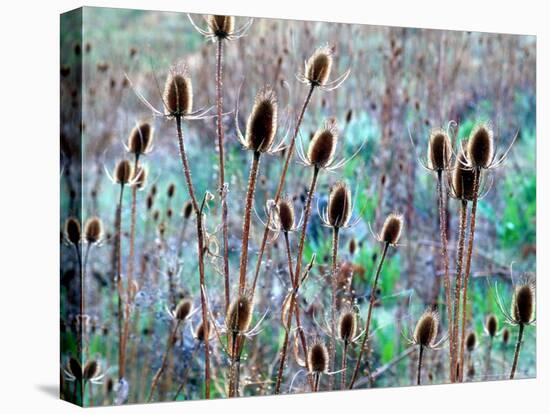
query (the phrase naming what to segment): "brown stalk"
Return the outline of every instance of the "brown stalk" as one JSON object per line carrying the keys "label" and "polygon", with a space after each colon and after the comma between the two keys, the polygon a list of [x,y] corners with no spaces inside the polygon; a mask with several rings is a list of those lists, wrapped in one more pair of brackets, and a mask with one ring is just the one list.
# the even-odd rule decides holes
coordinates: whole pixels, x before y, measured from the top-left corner
{"label": "brown stalk", "polygon": [[[389,243],[384,243],[382,254],[376,272],[371,291],[368,311],[364,335],[362,341],[360,350],[351,380],[348,388],[352,390],[358,375],[362,357],[365,352],[367,342],[371,342],[368,340],[369,334],[370,325],[375,299],[375,294],[377,287],[378,281],[385,258],[389,247]],[[371,378],[370,369],[369,371],[369,378]],[[368,357],[368,351],[367,354]]]}
{"label": "brown stalk", "polygon": [[342,372],[341,375],[341,390],[345,390],[346,386],[347,361],[347,353],[349,344],[347,340],[345,340],[343,345],[342,354],[342,363],[341,368]]}
{"label": "brown stalk", "polygon": [[523,323],[519,323],[519,329],[517,341],[515,349],[513,362],[511,371],[509,379],[514,379],[515,373],[517,368],[519,357],[521,344],[522,342],[524,330],[524,325]]}
{"label": "brown stalk", "polygon": [[422,364],[423,352],[424,348],[423,345],[419,345],[418,367],[417,370],[417,385],[420,385],[421,383],[421,378]]}
{"label": "brown stalk", "polygon": [[123,344],[123,314],[122,309],[123,307],[121,294],[123,290],[122,282],[121,278],[122,270],[121,245],[121,232],[122,210],[122,204],[124,188],[124,184],[122,182],[120,189],[120,194],[116,212],[115,232],[116,234],[115,238],[116,264],[117,301],[117,316],[118,324],[119,346],[119,380],[123,378],[125,374],[124,369],[125,369],[124,360],[125,358]]}
{"label": "brown stalk", "polygon": [[[337,293],[336,272],[338,251],[339,235],[339,227],[333,227],[332,248],[332,254],[331,258],[332,262],[330,279],[331,281],[332,294],[331,311],[331,332],[329,348],[330,371],[334,373],[336,352],[336,309],[337,299],[336,297]],[[329,390],[332,390],[334,385],[334,377],[332,374],[329,378]],[[342,373],[342,379],[345,375],[345,372]]]}

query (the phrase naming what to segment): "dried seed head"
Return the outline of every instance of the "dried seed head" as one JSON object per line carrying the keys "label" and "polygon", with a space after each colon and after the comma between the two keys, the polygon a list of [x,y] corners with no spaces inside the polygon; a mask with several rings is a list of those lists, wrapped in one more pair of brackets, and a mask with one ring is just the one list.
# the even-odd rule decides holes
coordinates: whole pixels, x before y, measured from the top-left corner
{"label": "dried seed head", "polygon": [[245,140],[247,148],[256,152],[265,152],[269,151],[274,141],[277,127],[277,103],[274,91],[269,85],[260,90],[256,96],[252,111],[248,119],[246,129]]}
{"label": "dried seed head", "polygon": [[163,96],[163,102],[165,106],[165,114],[169,116],[183,116],[192,112],[193,93],[191,80],[185,69],[177,72],[171,71],[167,78],[165,85]]}
{"label": "dried seed head", "polygon": [[509,328],[505,328],[502,333],[502,341],[504,345],[507,345],[509,342],[510,337],[510,333],[508,329]]}
{"label": "dried seed head", "polygon": [[512,316],[515,322],[519,324],[528,324],[532,323],[535,306],[535,297],[534,286],[529,283],[516,286],[512,302]]}
{"label": "dried seed head", "polygon": [[[205,325],[201,322],[198,326],[195,332],[195,337],[198,341],[203,342],[205,338],[205,331],[204,327]],[[208,333],[209,327],[209,323],[207,320],[206,325],[206,334]]]}
{"label": "dried seed head", "polygon": [[316,373],[325,373],[328,369],[329,357],[327,349],[324,343],[320,341],[316,341],[310,346],[308,353],[308,358],[309,368],[311,372]]}
{"label": "dried seed head", "polygon": [[486,328],[487,332],[491,338],[495,337],[497,333],[498,329],[498,320],[494,314],[490,314],[487,318],[486,323]]}
{"label": "dried seed head", "polygon": [[84,231],[84,235],[85,239],[88,243],[93,244],[97,243],[101,240],[103,232],[103,225],[101,219],[98,217],[91,217],[86,221]]}
{"label": "dried seed head", "polygon": [[68,241],[76,246],[80,242],[81,234],[81,227],[80,223],[78,219],[74,217],[69,217],[65,223],[65,236]]}
{"label": "dried seed head", "polygon": [[403,219],[402,215],[391,213],[386,219],[383,226],[382,230],[380,234],[380,241],[392,245],[396,245],[399,241],[401,235],[403,224]]}
{"label": "dried seed head", "polygon": [[176,188],[174,183],[170,183],[167,190],[167,194],[168,198],[172,198],[174,196]]}
{"label": "dried seed head", "polygon": [[478,124],[473,130],[470,135],[467,149],[468,157],[474,168],[489,168],[493,160],[494,148],[494,144],[493,131],[485,124]]}
{"label": "dried seed head", "polygon": [[330,75],[333,61],[332,54],[332,50],[327,46],[318,48],[308,60],[306,64],[305,73],[305,78],[309,81],[311,85],[320,86],[326,84]]}
{"label": "dried seed head", "polygon": [[76,381],[81,381],[82,379],[82,367],[79,361],[72,357],[69,359],[68,366],[68,371],[75,377]]}
{"label": "dried seed head", "polygon": [[438,316],[435,312],[428,310],[421,316],[416,325],[413,338],[415,343],[422,346],[427,347],[431,347],[434,343],[437,335],[438,329],[438,323],[439,321]]}
{"label": "dried seed head", "polygon": [[328,206],[327,213],[328,223],[333,227],[339,228],[347,225],[351,217],[352,206],[351,203],[351,191],[345,182],[338,182],[331,188],[328,200]]}
{"label": "dried seed head", "polygon": [[128,149],[130,153],[137,155],[141,155],[147,153],[150,149],[152,144],[153,138],[153,128],[150,123],[144,122],[134,127],[130,133],[128,140]]}
{"label": "dried seed head", "polygon": [[115,175],[114,173],[116,183],[124,185],[129,183],[133,175],[133,167],[130,161],[125,159],[118,162],[115,168]]}
{"label": "dried seed head", "polygon": [[294,206],[291,199],[281,198],[278,203],[278,214],[281,227],[283,231],[288,232],[293,231],[295,224],[295,215]]}
{"label": "dried seed head", "polygon": [[455,198],[463,200],[473,200],[474,194],[474,170],[468,167],[469,163],[464,154],[460,153],[455,164],[452,176],[452,193]]}
{"label": "dried seed head", "polygon": [[89,360],[85,365],[83,371],[83,379],[84,381],[88,381],[94,378],[98,375],[99,375],[100,370],[100,366],[96,360]]}
{"label": "dried seed head", "polygon": [[188,299],[182,299],[178,304],[175,311],[175,315],[176,319],[180,321],[184,321],[188,317],[191,312],[192,308],[192,301]]}
{"label": "dried seed head", "polygon": [[251,299],[245,295],[239,295],[231,304],[228,309],[226,317],[226,325],[229,331],[235,333],[243,333],[247,331],[251,323],[253,310],[253,305]]}
{"label": "dried seed head", "polygon": [[309,163],[319,168],[323,168],[329,166],[332,161],[333,160],[338,140],[338,134],[337,125],[335,120],[327,120],[323,127],[317,130],[310,142],[308,149],[307,158]]}
{"label": "dried seed head", "polygon": [[428,167],[436,171],[442,171],[448,168],[451,160],[452,152],[450,139],[446,132],[441,129],[436,129],[431,132],[428,148]]}
{"label": "dried seed head", "polygon": [[213,35],[220,39],[225,39],[229,37],[234,32],[235,18],[232,16],[209,15],[207,19],[208,28]]}
{"label": "dried seed head", "polygon": [[349,254],[353,257],[357,249],[357,242],[355,238],[353,237],[352,237],[349,242],[348,247]]}
{"label": "dried seed head", "polygon": [[188,201],[184,204],[183,209],[183,216],[187,221],[191,215],[193,211],[193,206],[191,202],[192,201]]}
{"label": "dried seed head", "polygon": [[338,325],[338,333],[339,337],[342,341],[349,342],[353,340],[356,335],[357,321],[355,312],[351,311],[346,311],[341,314]]}
{"label": "dried seed head", "polygon": [[468,352],[473,352],[474,348],[475,349],[477,342],[477,337],[476,333],[472,331],[472,332],[469,333],[466,338],[466,348]]}
{"label": "dried seed head", "polygon": [[150,194],[149,194],[146,199],[146,208],[149,212],[150,211],[153,205],[154,201],[153,196]]}
{"label": "dried seed head", "polygon": [[142,189],[146,186],[148,174],[148,169],[143,166],[138,166],[138,167],[134,175],[133,181],[133,185],[135,185],[137,189],[141,190]]}

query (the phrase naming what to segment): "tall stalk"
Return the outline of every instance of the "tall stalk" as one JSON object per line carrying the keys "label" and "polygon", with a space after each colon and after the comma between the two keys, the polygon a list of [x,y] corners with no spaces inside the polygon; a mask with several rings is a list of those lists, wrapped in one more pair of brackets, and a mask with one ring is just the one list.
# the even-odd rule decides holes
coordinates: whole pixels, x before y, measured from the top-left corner
{"label": "tall stalk", "polygon": [[520,351],[521,344],[523,339],[524,328],[524,324],[520,322],[519,327],[519,329],[517,341],[515,349],[513,362],[511,371],[509,379],[514,379],[515,373],[517,368]]}
{"label": "tall stalk", "polygon": [[344,340],[342,351],[341,380],[341,390],[345,390],[346,386],[347,363],[347,355],[348,347],[349,345],[348,340]]}
{"label": "tall stalk", "polygon": [[417,385],[420,385],[421,383],[421,377],[422,365],[423,353],[424,347],[421,345],[419,345],[418,367],[417,370]]}
{"label": "tall stalk", "polygon": [[116,263],[116,273],[117,295],[117,317],[118,325],[119,347],[119,368],[118,372],[120,381],[125,375],[125,371],[124,358],[125,358],[123,346],[123,312],[122,295],[123,287],[121,278],[122,272],[121,243],[122,205],[124,186],[123,182],[120,186],[120,193],[116,213],[115,231],[116,235],[115,237]]}
{"label": "tall stalk", "polygon": [[[336,325],[337,287],[336,274],[339,238],[339,228],[334,225],[333,230],[332,245],[331,268],[331,275],[330,275],[332,295],[331,300],[331,333],[329,347],[329,360],[330,372],[334,372],[335,367],[336,347]],[[332,390],[334,385],[334,377],[332,374],[329,378],[329,390]],[[342,376],[346,375],[342,372]]]}
{"label": "tall stalk", "polygon": [[[368,339],[373,307],[374,307],[375,298],[375,294],[377,287],[378,282],[382,267],[389,247],[389,243],[385,243],[382,251],[382,255],[379,262],[371,290],[369,305],[366,322],[364,335],[362,341],[360,350],[351,380],[350,382],[349,389],[352,389],[356,380],[358,375],[362,357],[365,352],[367,343],[370,342]],[[370,369],[369,371],[369,378],[370,376]],[[368,357],[368,351],[367,353],[367,359]]]}

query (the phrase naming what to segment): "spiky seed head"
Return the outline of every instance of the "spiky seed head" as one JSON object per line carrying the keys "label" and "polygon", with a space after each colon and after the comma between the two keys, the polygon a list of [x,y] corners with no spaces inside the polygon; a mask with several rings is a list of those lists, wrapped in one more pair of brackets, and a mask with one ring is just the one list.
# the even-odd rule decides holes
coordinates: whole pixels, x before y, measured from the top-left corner
{"label": "spiky seed head", "polygon": [[144,122],[134,127],[130,133],[128,140],[128,149],[130,153],[137,155],[141,155],[147,153],[150,149],[153,139],[153,128],[149,122]]}
{"label": "spiky seed head", "polygon": [[191,215],[193,211],[193,206],[191,202],[192,201],[188,201],[184,204],[183,209],[183,216],[187,221]]}
{"label": "spiky seed head", "polygon": [[464,153],[460,152],[458,156],[453,170],[452,179],[452,193],[455,198],[463,200],[473,200],[474,196],[474,185],[475,173],[472,168],[469,167],[469,163]]}
{"label": "spiky seed head", "polygon": [[532,322],[535,306],[535,294],[533,285],[529,283],[516,286],[512,302],[512,311],[511,313],[514,321],[519,324],[529,324]]}
{"label": "spiky seed head", "polygon": [[310,346],[308,353],[308,360],[310,371],[314,373],[325,373],[328,369],[329,357],[327,348],[325,344],[321,341],[316,341]]}
{"label": "spiky seed head", "polygon": [[165,106],[165,114],[168,116],[183,116],[192,112],[193,95],[192,84],[191,80],[185,69],[177,72],[171,71],[168,76],[165,84],[163,96],[163,102]]}
{"label": "spiky seed head", "polygon": [[391,245],[395,245],[398,243],[401,236],[403,225],[403,219],[402,215],[393,213],[388,215],[383,225],[382,230],[380,234],[380,241],[387,243]]}
{"label": "spiky seed head", "polygon": [[356,335],[357,325],[356,313],[350,310],[342,313],[339,320],[338,327],[338,333],[339,337],[342,341],[349,342],[353,340]]}
{"label": "spiky seed head", "polygon": [[434,343],[437,335],[438,329],[438,324],[439,320],[438,316],[435,312],[428,310],[421,316],[416,325],[413,337],[414,343],[426,347],[431,347]]}
{"label": "spiky seed head", "polygon": [[247,295],[241,294],[231,303],[228,309],[226,317],[226,325],[229,331],[236,333],[245,333],[249,328],[252,320],[253,306],[251,299]]}
{"label": "spiky seed head", "polygon": [[510,330],[509,332],[508,328],[505,328],[502,333],[502,341],[504,345],[507,345],[509,343],[510,335]]}
{"label": "spiky seed head", "polygon": [[498,320],[494,314],[490,314],[487,318],[486,323],[486,328],[487,332],[492,339],[496,336],[498,329]]}
{"label": "spiky seed head", "polygon": [[[204,330],[205,324],[202,323],[204,322],[201,322],[196,329],[195,333],[195,337],[198,341],[203,342],[205,338],[205,337],[208,332],[205,333],[205,328]],[[210,322],[206,321],[206,331],[210,330],[209,329],[209,323]]]}
{"label": "spiky seed head", "polygon": [[172,198],[174,196],[176,188],[174,183],[170,183],[167,189],[167,194],[168,198]]}
{"label": "spiky seed head", "polygon": [[136,188],[140,190],[144,188],[146,186],[148,175],[148,171],[145,167],[140,165],[135,172],[133,180],[133,184]]}
{"label": "spiky seed head", "polygon": [[207,19],[207,23],[210,31],[213,35],[220,39],[225,39],[229,37],[234,32],[235,20],[234,16],[209,15]]}
{"label": "spiky seed head", "polygon": [[115,168],[115,175],[114,173],[116,183],[124,185],[129,183],[133,175],[133,168],[132,163],[128,160],[125,159],[118,162]]}
{"label": "spiky seed head", "polygon": [[278,203],[278,214],[281,227],[283,231],[288,232],[293,231],[295,224],[295,215],[294,206],[291,199],[281,198]]}
{"label": "spiky seed head", "polygon": [[337,182],[331,189],[329,194],[327,215],[329,224],[333,227],[339,228],[347,225],[351,217],[352,208],[351,201],[351,192],[348,186],[345,182]]}
{"label": "spiky seed head", "polygon": [[314,136],[311,140],[308,148],[307,159],[310,164],[320,168],[328,167],[333,160],[338,140],[338,134],[337,125],[335,120],[330,120],[325,122],[324,126],[315,132]]}
{"label": "spiky seed head", "polygon": [[468,143],[467,151],[469,160],[470,160],[474,168],[489,168],[493,160],[494,148],[493,130],[485,124],[478,124],[472,131]]}
{"label": "spiky seed head", "polygon": [[85,365],[83,371],[83,379],[84,381],[88,381],[94,378],[98,375],[100,371],[100,367],[99,363],[95,360],[89,360]]}
{"label": "spiky seed head", "polygon": [[278,108],[275,93],[270,86],[266,86],[259,91],[256,96],[252,111],[248,119],[246,129],[245,140],[247,148],[256,152],[265,152],[269,151],[274,141],[277,127]]}
{"label": "spiky seed head", "polygon": [[308,60],[306,64],[305,74],[305,78],[309,81],[311,85],[320,86],[326,84],[329,78],[333,62],[332,51],[328,46],[323,46],[325,47],[318,48]]}
{"label": "spiky seed head", "polygon": [[442,171],[447,169],[450,163],[452,154],[450,137],[443,129],[436,129],[431,132],[428,147],[428,166],[435,171]]}
{"label": "spiky seed head", "polygon": [[468,351],[469,352],[473,352],[474,348],[475,349],[477,342],[477,337],[476,333],[472,331],[472,332],[469,333],[466,338],[466,348]]}
{"label": "spiky seed head", "polygon": [[184,321],[188,317],[191,312],[192,308],[192,301],[188,299],[182,299],[178,304],[175,311],[175,315],[176,319],[180,321]]}
{"label": "spiky seed head", "polygon": [[101,240],[103,233],[103,225],[101,219],[95,216],[88,219],[85,224],[84,231],[84,235],[85,239],[88,243],[93,244],[97,243]]}
{"label": "spiky seed head", "polygon": [[68,241],[76,246],[80,242],[81,234],[81,227],[80,223],[78,219],[74,217],[69,217],[65,223],[65,236]]}
{"label": "spiky seed head", "polygon": [[68,369],[70,373],[74,376],[77,381],[81,381],[82,379],[82,367],[79,361],[72,357],[69,360],[68,365]]}

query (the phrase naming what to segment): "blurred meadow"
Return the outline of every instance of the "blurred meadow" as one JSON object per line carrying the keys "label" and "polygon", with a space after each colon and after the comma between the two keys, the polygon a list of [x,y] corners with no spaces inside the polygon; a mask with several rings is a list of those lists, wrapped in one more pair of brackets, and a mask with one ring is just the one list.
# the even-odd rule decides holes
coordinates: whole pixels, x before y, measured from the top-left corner
{"label": "blurred meadow", "polygon": [[[536,338],[534,292],[536,249],[536,153],[535,84],[536,38],[528,36],[236,17],[233,21],[179,13],[84,7],[81,15],[68,13],[62,21],[61,98],[61,390],[62,398],[85,406],[296,393],[318,391],[495,380],[536,376]],[[441,174],[442,197],[438,196],[438,175],[428,157],[428,145],[438,132],[453,146]],[[192,107],[178,116],[164,90],[176,84],[184,63],[182,78],[192,83]],[[261,117],[256,93],[269,84],[279,112],[273,121],[254,129],[254,116]],[[333,168],[318,167],[311,158],[320,133],[333,134]],[[478,192],[467,200],[456,199],[456,169],[478,172]],[[476,165],[470,144],[484,130],[493,144],[489,165]],[[292,232],[283,229],[278,187],[288,158],[281,195],[296,210]],[[448,275],[453,304],[458,280],[458,306],[450,309],[458,315],[458,333],[449,324],[445,282]],[[328,79],[314,79],[316,58],[325,53],[330,62]],[[140,139],[151,134],[152,144],[138,157],[130,139],[137,129]],[[191,199],[182,163],[183,142],[199,212]],[[220,192],[219,125],[223,134],[225,192]],[[271,151],[259,150],[253,134],[275,135]],[[453,344],[464,330],[465,351],[452,361]],[[460,244],[461,208],[466,204],[465,239]],[[472,205],[478,208],[470,253]],[[342,208],[347,219],[335,224],[333,209]],[[336,205],[340,181],[350,192]],[[393,237],[386,217],[403,228]],[[143,180],[133,171],[138,164],[149,172]],[[441,236],[440,218],[445,218],[445,244]],[[313,192],[309,192],[314,171],[319,173]],[[257,154],[258,177],[250,174]],[[421,323],[431,324],[424,341]],[[449,266],[446,272],[442,246],[446,247]],[[224,229],[222,197],[226,203],[227,218]],[[191,97],[180,89],[175,100]],[[459,163],[464,148],[466,162]]]}

